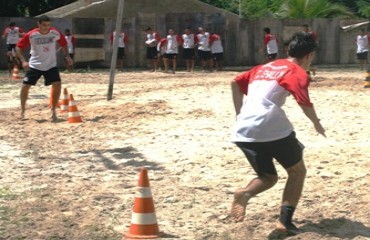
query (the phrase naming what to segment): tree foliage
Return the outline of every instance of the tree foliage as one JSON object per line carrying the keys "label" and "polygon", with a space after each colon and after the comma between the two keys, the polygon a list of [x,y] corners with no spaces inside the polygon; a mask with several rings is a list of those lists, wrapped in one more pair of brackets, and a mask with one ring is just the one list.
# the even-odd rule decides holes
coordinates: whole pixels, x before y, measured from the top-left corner
{"label": "tree foliage", "polygon": [[286,0],[276,14],[277,17],[282,18],[339,18],[337,17],[344,18],[353,18],[356,16],[352,12],[343,5],[335,3],[332,3],[327,0]]}
{"label": "tree foliage", "polygon": [[[247,18],[270,17],[281,17],[285,14],[288,17],[287,11],[291,12],[291,18],[308,18],[319,17],[323,18],[342,17],[369,17],[369,0],[317,0],[318,6],[312,6],[312,2],[317,2],[314,0],[299,0],[295,1],[287,0],[240,0],[242,7],[242,15]],[[238,13],[238,6],[239,0],[200,0],[217,7],[222,8],[235,13]],[[301,7],[306,4],[311,6],[309,7]],[[305,15],[300,15],[302,13]],[[281,14],[285,11],[285,13]],[[300,9],[293,9],[298,8]]]}
{"label": "tree foliage", "polygon": [[5,17],[30,17],[38,15],[55,9],[60,7],[72,3],[78,0],[20,0],[14,1],[4,0],[0,0],[0,6],[1,4],[0,12],[0,16]]}

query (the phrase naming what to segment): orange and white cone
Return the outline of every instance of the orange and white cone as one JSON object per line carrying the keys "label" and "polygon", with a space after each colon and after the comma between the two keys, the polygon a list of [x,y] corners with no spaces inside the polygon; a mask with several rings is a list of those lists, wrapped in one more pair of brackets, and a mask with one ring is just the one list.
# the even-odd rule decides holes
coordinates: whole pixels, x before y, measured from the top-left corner
{"label": "orange and white cone", "polygon": [[135,198],[132,215],[131,224],[129,230],[129,232],[125,234],[125,239],[150,239],[159,238],[160,236],[159,228],[157,223],[154,205],[150,188],[149,181],[146,168],[142,168],[140,172],[139,180],[138,184],[137,195]]}
{"label": "orange and white cone", "polygon": [[82,119],[79,112],[77,108],[77,106],[72,94],[70,94],[69,103],[69,107],[68,122],[71,123],[77,123],[82,122]]}
{"label": "orange and white cone", "polygon": [[62,97],[60,106],[61,112],[62,113],[70,112],[69,111],[69,98],[67,88],[64,88]]}
{"label": "orange and white cone", "polygon": [[18,66],[16,65],[14,65],[12,72],[12,80],[17,80],[21,79],[21,78]]}
{"label": "orange and white cone", "polygon": [[[53,108],[52,107],[53,104],[52,104],[54,96],[54,89],[52,86],[51,89],[49,100],[49,108]],[[60,106],[60,104],[58,100],[56,107],[59,108]]]}

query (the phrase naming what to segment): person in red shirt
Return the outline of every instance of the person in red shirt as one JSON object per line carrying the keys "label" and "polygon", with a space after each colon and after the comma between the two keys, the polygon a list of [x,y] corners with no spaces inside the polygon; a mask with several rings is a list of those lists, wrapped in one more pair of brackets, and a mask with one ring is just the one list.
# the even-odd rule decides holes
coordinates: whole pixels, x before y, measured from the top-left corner
{"label": "person in red shirt", "polygon": [[[45,80],[44,84],[47,86],[51,85],[53,94],[52,95],[51,120],[55,122],[57,120],[56,109],[57,103],[58,103],[61,91],[61,79],[59,71],[57,67],[56,48],[57,44],[62,47],[62,51],[68,64],[72,66],[73,62],[68,52],[67,42],[63,34],[55,28],[51,27],[51,20],[48,16],[44,15],[38,19],[37,23],[38,27],[26,33],[18,42],[16,46],[16,51],[17,55],[21,61],[23,68],[27,71],[24,77],[20,95],[21,101],[21,119],[25,120],[26,103],[31,86],[36,85],[37,82],[43,75]],[[31,48],[30,55],[30,59],[27,61],[24,55],[24,50],[30,46]]]}
{"label": "person in red shirt", "polygon": [[20,38],[25,34],[22,28],[16,26],[15,22],[11,22],[8,27],[5,28],[2,35],[2,38],[7,40],[6,41],[7,47],[7,51],[6,55],[8,62],[9,72],[10,74],[12,70],[14,66],[15,64],[16,66],[21,67],[20,61],[16,56],[16,50],[15,52],[16,45]]}
{"label": "person in red shirt", "polygon": [[[128,40],[127,34],[123,32],[121,32],[119,37],[118,38],[118,47],[117,60],[117,64],[116,68],[120,71],[123,71],[125,54],[127,50],[127,46]],[[114,31],[110,36],[111,45],[113,44],[114,36],[115,38],[116,31]]]}
{"label": "person in red shirt", "polygon": [[237,119],[232,135],[232,140],[244,154],[257,175],[246,186],[235,191],[231,211],[231,215],[237,223],[244,220],[247,203],[251,198],[273,187],[278,182],[278,175],[273,160],[276,159],[287,172],[288,178],[286,183],[280,208],[280,214],[275,230],[293,235],[301,232],[292,222],[293,215],[299,201],[303,188],[306,173],[306,169],[303,158],[303,146],[296,137],[293,126],[282,108],[288,96],[292,95],[303,112],[312,123],[315,130],[325,137],[325,130],[322,126],[313,105],[310,100],[308,89],[310,82],[305,69],[309,67],[313,59],[316,43],[312,36],[307,33],[300,32],[294,34],[288,46],[288,58],[276,60],[256,67],[236,77],[231,84],[233,101]]}

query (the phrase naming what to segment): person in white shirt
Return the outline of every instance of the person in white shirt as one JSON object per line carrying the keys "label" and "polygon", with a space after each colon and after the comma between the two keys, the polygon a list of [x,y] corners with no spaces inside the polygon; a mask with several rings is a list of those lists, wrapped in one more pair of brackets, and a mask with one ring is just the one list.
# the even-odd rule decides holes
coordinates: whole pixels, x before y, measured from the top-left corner
{"label": "person in white shirt", "polygon": [[[126,54],[127,48],[128,38],[126,33],[122,32],[121,32],[119,37],[118,38],[118,45],[117,60],[117,64],[116,68],[120,71],[123,71],[124,63],[124,59]],[[113,41],[116,34],[116,31],[114,31],[111,35],[110,37],[111,45],[113,44]]]}
{"label": "person in white shirt", "polygon": [[[51,118],[52,121],[57,121],[56,108],[61,92],[61,79],[59,71],[57,67],[56,48],[57,44],[62,47],[62,51],[68,64],[72,65],[73,61],[68,53],[67,42],[63,34],[58,30],[52,27],[51,26],[51,20],[48,16],[44,15],[38,19],[37,23],[38,27],[26,33],[17,43],[16,48],[17,55],[21,61],[23,68],[27,71],[24,77],[20,95],[21,101],[21,120],[25,120],[26,103],[31,86],[36,85],[37,82],[43,75],[45,80],[44,84],[47,86],[51,85],[53,94],[52,95]],[[24,50],[28,48],[30,46],[30,59],[27,61],[24,55]]]}
{"label": "person in white shirt", "polygon": [[162,43],[163,44],[161,48],[165,49],[164,50],[164,57],[163,55],[164,67],[165,67],[164,72],[167,73],[171,62],[172,66],[172,73],[176,73],[177,62],[178,48],[182,43],[182,38],[178,35],[176,33],[173,29],[168,29],[168,34],[166,38]]}
{"label": "person in white shirt", "polygon": [[265,48],[265,50],[267,53],[267,62],[275,60],[277,56],[278,52],[278,41],[275,35],[273,34],[271,34],[271,32],[270,28],[267,27],[263,29],[265,34],[263,42],[263,46],[260,51],[262,52]]}
{"label": "person in white shirt", "polygon": [[217,33],[212,33],[210,37],[210,43],[212,56],[214,65],[214,69],[217,71],[222,71],[223,67],[223,55],[224,49],[223,51],[222,41],[220,35],[216,34]]}
{"label": "person in white shirt", "polygon": [[195,61],[195,47],[197,43],[197,39],[190,29],[191,28],[187,28],[184,30],[184,34],[182,35],[183,43],[182,48],[183,46],[183,59],[185,60],[187,69],[188,72],[192,72],[194,71]]}
{"label": "person in white shirt", "polygon": [[[70,56],[73,61],[74,59],[76,43],[76,40],[74,36],[71,33],[70,29],[65,29],[64,33],[65,35],[65,39],[66,39],[69,56]],[[71,65],[69,65],[67,61],[65,61],[66,67],[69,71],[73,71],[73,64]]]}
{"label": "person in white shirt", "polygon": [[15,22],[11,22],[4,30],[2,36],[3,39],[6,39],[7,48],[7,52],[6,54],[8,62],[9,72],[10,74],[15,64],[16,65],[21,68],[19,59],[16,56],[16,50],[15,52],[16,45],[20,38],[25,34],[22,28],[16,26]]}
{"label": "person in white shirt", "polygon": [[201,27],[198,28],[198,33],[196,34],[197,42],[197,48],[198,58],[199,56],[202,71],[206,71],[207,66],[211,72],[212,68],[212,58],[210,46],[210,33],[206,31]]}
{"label": "person in white shirt", "polygon": [[370,35],[367,34],[364,29],[360,29],[359,35],[356,37],[355,42],[357,46],[356,54],[359,61],[360,66],[361,70],[367,69],[369,63],[368,60],[368,55],[370,39]]}
{"label": "person in white shirt", "polygon": [[306,116],[312,123],[315,130],[325,137],[325,130],[322,126],[309,96],[309,80],[306,70],[313,60],[316,43],[312,36],[307,33],[301,32],[294,34],[288,46],[288,58],[276,60],[256,67],[238,76],[231,82],[233,102],[236,114],[236,123],[232,135],[232,140],[244,154],[257,175],[246,186],[235,191],[231,211],[231,215],[237,223],[244,220],[247,203],[251,198],[273,187],[278,182],[278,176],[273,160],[275,158],[286,171],[288,176],[280,209],[280,214],[275,230],[293,235],[301,232],[292,222],[293,215],[299,201],[303,188],[306,172],[303,156],[303,145],[298,141],[292,125],[282,107],[288,96],[292,95]]}

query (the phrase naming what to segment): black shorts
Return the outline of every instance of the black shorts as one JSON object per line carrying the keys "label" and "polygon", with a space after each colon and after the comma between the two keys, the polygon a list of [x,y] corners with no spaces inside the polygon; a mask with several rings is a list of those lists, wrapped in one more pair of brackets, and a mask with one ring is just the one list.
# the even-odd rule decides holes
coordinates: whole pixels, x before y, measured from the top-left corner
{"label": "black shorts", "polygon": [[44,76],[44,85],[46,86],[50,85],[54,82],[61,82],[60,74],[58,69],[57,66],[46,71],[42,71],[32,68],[31,68],[27,71],[23,80],[23,84],[34,85],[36,85],[37,81],[42,77],[40,76]]}
{"label": "black shorts", "polygon": [[249,162],[257,174],[261,175],[265,173],[272,175],[278,175],[273,161],[275,159],[286,169],[293,166],[303,159],[303,151],[304,147],[302,143],[299,142],[295,135],[294,130],[290,135],[282,139],[277,140],[268,142],[236,142],[236,144],[243,152],[247,158]]}
{"label": "black shorts", "polygon": [[158,51],[157,52],[157,48],[156,46],[154,47],[147,47],[147,59],[157,59]]}
{"label": "black shorts", "polygon": [[198,50],[198,57],[203,60],[207,60],[212,58],[211,51],[206,51]]}
{"label": "black shorts", "polygon": [[165,54],[164,53],[163,58],[170,59],[177,59],[177,55],[179,54]]}
{"label": "black shorts", "polygon": [[10,52],[14,50],[15,52],[16,44],[7,44],[7,51],[9,52],[10,50]]}
{"label": "black shorts", "polygon": [[367,51],[365,52],[355,54],[357,55],[357,59],[360,60],[367,60],[368,58],[368,52]]}
{"label": "black shorts", "polygon": [[183,49],[183,59],[195,59],[195,49],[193,48],[187,48]]}
{"label": "black shorts", "polygon": [[73,61],[74,59],[74,53],[69,53],[69,57],[70,56]]}
{"label": "black shorts", "polygon": [[218,61],[224,60],[223,59],[223,53],[213,53],[212,56],[213,60]]}
{"label": "black shorts", "polygon": [[125,55],[125,49],[121,47],[118,48],[117,59],[123,59]]}

